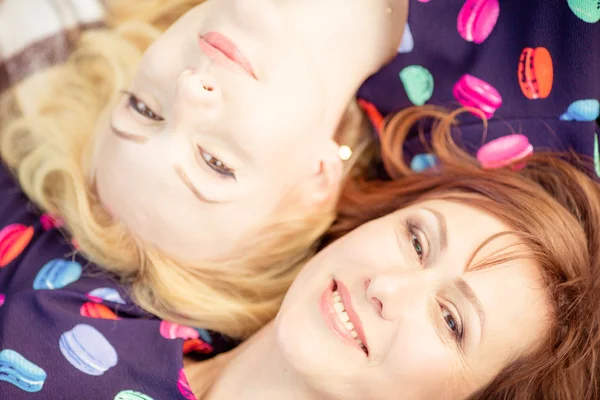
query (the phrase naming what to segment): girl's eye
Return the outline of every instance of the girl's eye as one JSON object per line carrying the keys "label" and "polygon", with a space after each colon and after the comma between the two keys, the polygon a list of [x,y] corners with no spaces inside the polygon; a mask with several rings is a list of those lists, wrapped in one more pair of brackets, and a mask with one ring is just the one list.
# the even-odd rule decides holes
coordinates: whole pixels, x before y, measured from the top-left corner
{"label": "girl's eye", "polygon": [[411,243],[416,253],[420,260],[423,260],[424,254],[423,247],[417,235],[411,230]]}
{"label": "girl's eye", "polygon": [[126,92],[129,97],[129,106],[136,112],[142,116],[151,120],[160,122],[164,120],[164,118],[155,113],[152,109],[132,93]]}
{"label": "girl's eye", "polygon": [[236,179],[234,170],[230,168],[224,163],[220,160],[216,158],[202,149],[202,148],[198,147],[203,160],[209,167],[218,173],[222,175]]}
{"label": "girl's eye", "polygon": [[445,322],[448,327],[452,332],[455,337],[460,343],[461,338],[462,340],[463,332],[462,327],[455,316],[447,309],[445,307],[441,307],[443,317]]}

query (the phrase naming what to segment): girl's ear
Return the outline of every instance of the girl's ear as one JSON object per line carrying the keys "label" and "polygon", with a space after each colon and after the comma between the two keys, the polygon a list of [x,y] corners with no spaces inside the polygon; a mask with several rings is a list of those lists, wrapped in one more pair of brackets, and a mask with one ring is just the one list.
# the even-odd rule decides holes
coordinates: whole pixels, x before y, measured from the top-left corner
{"label": "girl's ear", "polygon": [[313,207],[323,205],[330,199],[338,194],[341,184],[343,173],[343,163],[339,155],[339,145],[332,139],[328,139],[326,145],[321,147],[320,152],[315,160],[318,164],[316,170],[317,172],[308,177],[302,185],[301,192],[302,202],[308,207]]}

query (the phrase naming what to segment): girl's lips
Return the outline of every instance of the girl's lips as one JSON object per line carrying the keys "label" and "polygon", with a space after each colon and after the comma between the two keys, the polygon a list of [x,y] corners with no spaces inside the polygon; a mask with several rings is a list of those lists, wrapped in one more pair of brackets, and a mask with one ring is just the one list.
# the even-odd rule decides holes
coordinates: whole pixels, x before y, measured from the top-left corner
{"label": "girl's lips", "polygon": [[235,45],[229,38],[217,32],[209,32],[199,37],[199,43],[202,50],[210,57],[216,58],[218,60],[231,62],[244,71],[253,78],[257,79],[252,67],[248,59]]}
{"label": "girl's lips", "polygon": [[[358,316],[352,308],[349,293],[346,287],[334,280],[325,289],[320,298],[319,302],[321,313],[327,326],[332,332],[346,343],[358,349],[368,356],[368,348],[363,329],[362,324]],[[342,303],[350,318],[350,322],[355,326],[354,330],[358,333],[358,339],[362,341],[364,348],[357,342],[340,318],[334,307],[333,293],[336,289],[339,292],[342,299]],[[344,292],[342,295],[341,288]]]}

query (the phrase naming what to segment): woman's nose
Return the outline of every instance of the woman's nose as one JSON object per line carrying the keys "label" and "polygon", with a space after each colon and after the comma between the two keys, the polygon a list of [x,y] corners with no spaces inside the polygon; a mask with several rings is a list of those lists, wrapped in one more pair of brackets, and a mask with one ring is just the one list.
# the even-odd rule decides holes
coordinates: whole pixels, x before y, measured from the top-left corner
{"label": "woman's nose", "polygon": [[413,313],[421,312],[423,307],[427,307],[427,299],[432,289],[429,287],[428,279],[425,272],[421,270],[407,270],[403,271],[392,271],[384,272],[374,275],[367,282],[366,294],[368,299],[373,305],[379,313],[382,318],[392,321],[400,317]]}

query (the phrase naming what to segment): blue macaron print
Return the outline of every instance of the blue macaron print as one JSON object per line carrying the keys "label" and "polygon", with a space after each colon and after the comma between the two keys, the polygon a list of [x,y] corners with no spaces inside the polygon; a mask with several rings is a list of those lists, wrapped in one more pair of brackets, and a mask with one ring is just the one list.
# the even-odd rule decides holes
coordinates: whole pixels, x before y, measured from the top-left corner
{"label": "blue macaron print", "polygon": [[200,338],[205,342],[209,344],[212,344],[212,338],[210,334],[207,330],[199,328],[195,328],[195,329],[199,334]]}
{"label": "blue macaron print", "polygon": [[45,371],[25,358],[14,350],[6,349],[0,352],[0,380],[10,383],[27,392],[39,392],[42,388],[46,379],[47,375]]}
{"label": "blue macaron print", "polygon": [[398,49],[398,53],[402,54],[405,53],[409,53],[413,51],[414,47],[414,39],[409,25],[407,24],[406,24],[402,40],[400,45]]}
{"label": "blue macaron print", "polygon": [[73,329],[62,334],[59,340],[59,347],[63,355],[71,365],[86,374],[94,376],[99,376],[103,374],[111,368],[117,365],[118,357],[115,349],[101,333],[95,328],[86,324],[78,324]]}
{"label": "blue macaron print", "polygon": [[419,173],[436,166],[438,162],[437,157],[433,154],[417,154],[411,161],[410,168],[415,172]]}
{"label": "blue macaron print", "polygon": [[573,102],[567,109],[567,111],[559,118],[563,121],[569,121],[588,122],[595,121],[600,115],[600,102],[595,99],[584,99]]}
{"label": "blue macaron print", "polygon": [[55,259],[44,265],[37,275],[33,284],[33,288],[37,290],[54,289],[60,289],[78,280],[82,273],[82,266],[78,263],[74,261],[70,261],[59,259]]}
{"label": "blue macaron print", "polygon": [[88,293],[88,295],[94,297],[107,301],[122,304],[126,304],[117,290],[113,288],[108,288],[98,288],[93,290]]}

